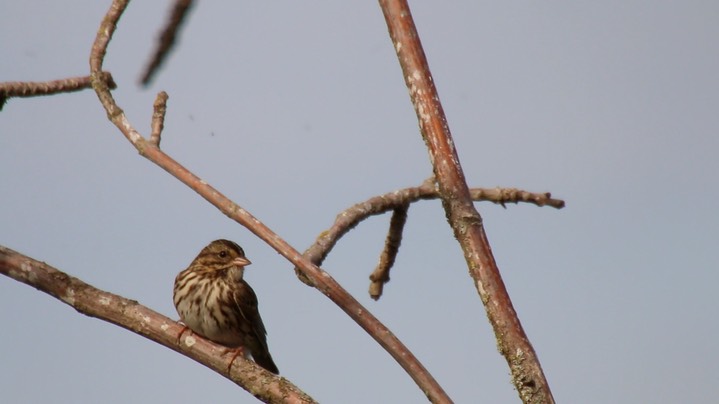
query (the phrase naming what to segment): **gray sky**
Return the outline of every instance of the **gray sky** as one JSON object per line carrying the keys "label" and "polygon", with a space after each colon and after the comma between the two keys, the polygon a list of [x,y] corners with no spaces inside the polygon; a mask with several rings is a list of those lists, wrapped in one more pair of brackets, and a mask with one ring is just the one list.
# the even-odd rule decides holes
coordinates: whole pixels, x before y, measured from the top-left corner
{"label": "gray sky", "polygon": [[[552,193],[568,202],[565,209],[478,204],[496,258],[516,308],[541,361],[558,403],[706,402],[718,394],[719,357],[716,241],[719,237],[717,161],[719,118],[719,2],[652,1],[415,2],[412,9],[469,183],[479,187],[507,186]],[[167,11],[167,2],[135,2],[124,15],[105,64],[120,85],[114,94],[135,127],[147,136],[155,92],[165,89],[170,97],[162,148],[303,251],[340,211],[371,196],[420,183],[432,172],[379,6],[374,2],[321,2],[200,2],[186,25],[180,43],[149,91],[135,85]],[[207,242],[220,237],[238,241],[253,262],[246,275],[259,297],[271,351],[282,373],[321,402],[423,402],[423,396],[399,365],[324,296],[298,282],[289,263],[163,171],[141,157],[107,120],[93,92],[10,101],[0,114],[0,243],[50,264],[97,287],[131,298],[175,319],[171,298],[172,281]],[[383,298],[376,303],[367,296],[368,276],[378,259],[389,217],[377,217],[362,224],[342,240],[323,266],[405,342],[457,402],[518,402],[479,299],[438,201],[412,205],[400,254]],[[6,402],[253,402],[251,395],[193,361],[120,328],[82,315],[29,287],[0,276],[0,390]],[[0,77],[1,81],[46,80],[87,74],[90,45],[109,2],[4,2],[0,7]]]}

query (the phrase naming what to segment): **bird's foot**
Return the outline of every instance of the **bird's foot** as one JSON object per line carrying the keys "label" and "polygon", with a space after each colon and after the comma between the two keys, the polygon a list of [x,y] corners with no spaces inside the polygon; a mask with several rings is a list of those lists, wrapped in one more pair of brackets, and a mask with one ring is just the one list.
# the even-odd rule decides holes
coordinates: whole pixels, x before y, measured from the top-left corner
{"label": "bird's foot", "polygon": [[178,324],[182,325],[182,329],[180,331],[177,336],[177,340],[176,341],[179,346],[182,337],[184,333],[188,331],[189,330],[191,334],[192,332],[188,326],[183,323],[178,321]]}
{"label": "bird's foot", "polygon": [[242,346],[240,346],[236,348],[226,348],[226,350],[221,355],[225,355],[229,353],[232,353],[232,357],[227,367],[227,373],[229,374],[232,366],[236,358],[241,355],[245,358],[245,348]]}

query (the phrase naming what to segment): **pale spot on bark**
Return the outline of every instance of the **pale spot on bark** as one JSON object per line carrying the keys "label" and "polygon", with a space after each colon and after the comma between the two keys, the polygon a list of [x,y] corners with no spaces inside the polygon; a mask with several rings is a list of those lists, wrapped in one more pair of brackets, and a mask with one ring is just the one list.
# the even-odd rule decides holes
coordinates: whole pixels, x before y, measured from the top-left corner
{"label": "pale spot on bark", "polygon": [[483,287],[481,282],[479,281],[477,281],[476,284],[477,284],[477,288],[480,294],[480,296],[485,296],[486,294],[486,292]]}
{"label": "pale spot on bark", "polygon": [[75,292],[73,289],[69,288],[67,290],[67,294],[64,296],[62,300],[71,305],[74,305],[75,303]]}
{"label": "pale spot on bark", "polygon": [[196,339],[192,336],[187,336],[184,341],[186,346],[188,347],[192,347],[196,342]]}

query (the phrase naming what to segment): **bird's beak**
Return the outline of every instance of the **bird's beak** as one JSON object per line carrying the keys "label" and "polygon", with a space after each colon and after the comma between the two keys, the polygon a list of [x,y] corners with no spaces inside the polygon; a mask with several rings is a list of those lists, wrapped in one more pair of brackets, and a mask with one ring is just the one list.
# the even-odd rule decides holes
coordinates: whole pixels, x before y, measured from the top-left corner
{"label": "bird's beak", "polygon": [[239,257],[235,259],[232,262],[235,266],[242,267],[246,266],[251,264],[251,261],[248,259],[243,257]]}

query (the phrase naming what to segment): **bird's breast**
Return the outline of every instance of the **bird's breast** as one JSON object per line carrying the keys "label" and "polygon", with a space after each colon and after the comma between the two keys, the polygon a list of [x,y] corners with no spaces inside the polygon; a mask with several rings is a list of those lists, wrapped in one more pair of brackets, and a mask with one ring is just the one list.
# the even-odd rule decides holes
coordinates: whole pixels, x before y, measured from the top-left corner
{"label": "bird's breast", "polygon": [[176,300],[176,307],[182,321],[193,331],[217,343],[230,347],[242,346],[242,334],[238,329],[238,322],[234,301],[231,288],[223,282],[218,282],[214,287],[204,288],[197,288],[188,292],[186,298]]}

